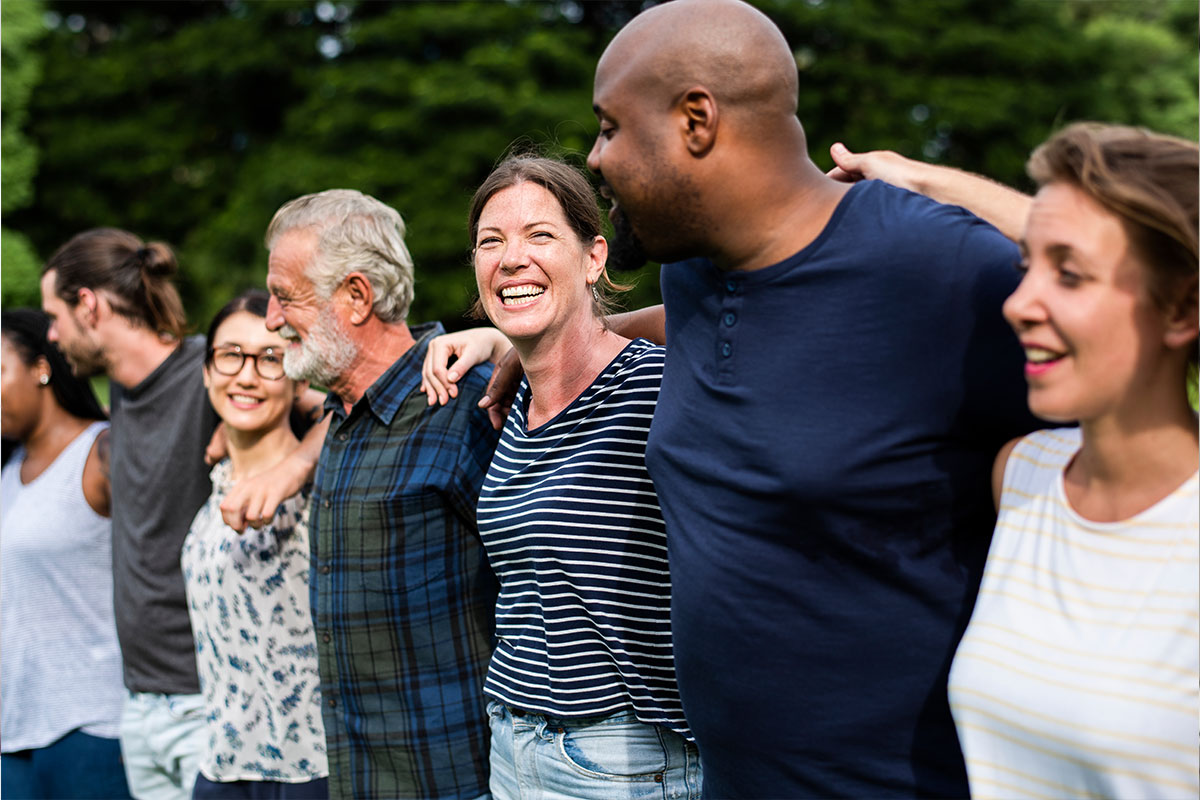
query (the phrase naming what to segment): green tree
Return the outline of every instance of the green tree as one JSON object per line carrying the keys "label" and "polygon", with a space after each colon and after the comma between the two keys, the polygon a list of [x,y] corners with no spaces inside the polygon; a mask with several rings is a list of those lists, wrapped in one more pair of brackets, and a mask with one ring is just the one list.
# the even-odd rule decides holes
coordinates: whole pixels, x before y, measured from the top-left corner
{"label": "green tree", "polygon": [[[42,4],[37,0],[9,0],[0,5],[0,69],[3,75],[3,91],[0,98],[0,129],[3,157],[0,161],[0,213],[6,215],[31,203],[38,160],[37,147],[25,133],[30,99],[40,75],[41,59],[35,48],[37,41],[45,32],[42,22]],[[0,283],[0,303],[7,307],[39,304],[38,286],[39,260],[33,246],[25,235],[3,226],[0,230],[0,262],[3,266],[3,279]]]}
{"label": "green tree", "polygon": [[[10,146],[9,9],[34,8],[28,0],[5,0],[5,223],[45,255],[79,229],[112,224],[173,243],[180,253],[184,302],[199,326],[236,290],[262,284],[267,262],[262,237],[273,210],[293,196],[336,186],[362,189],[399,209],[406,219],[419,279],[412,317],[461,325],[473,288],[464,220],[470,193],[513,143],[568,154],[581,164],[596,129],[590,110],[593,67],[611,34],[641,7],[641,2],[370,2],[311,0],[161,2],[54,0],[47,5],[52,31],[35,43],[46,68],[29,102],[28,130],[41,155],[31,205],[9,208]],[[888,147],[910,155],[970,169],[1027,189],[1022,168],[1030,149],[1065,122],[1087,118],[1130,122],[1195,137],[1197,19],[1193,0],[755,0],[779,24],[794,49],[801,76],[800,113],[817,163],[829,168],[828,146],[839,139],[856,148]],[[658,300],[654,265],[644,269],[631,305]],[[4,283],[36,294],[36,282],[14,273],[5,236]]]}

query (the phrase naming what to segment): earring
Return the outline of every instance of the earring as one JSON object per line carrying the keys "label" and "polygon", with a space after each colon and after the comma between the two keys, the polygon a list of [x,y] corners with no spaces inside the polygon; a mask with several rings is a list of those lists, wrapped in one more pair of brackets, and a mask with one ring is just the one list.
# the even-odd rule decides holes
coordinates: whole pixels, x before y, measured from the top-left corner
{"label": "earring", "polygon": [[39,383],[44,386],[48,385],[50,382],[50,376],[44,373],[39,376]]}

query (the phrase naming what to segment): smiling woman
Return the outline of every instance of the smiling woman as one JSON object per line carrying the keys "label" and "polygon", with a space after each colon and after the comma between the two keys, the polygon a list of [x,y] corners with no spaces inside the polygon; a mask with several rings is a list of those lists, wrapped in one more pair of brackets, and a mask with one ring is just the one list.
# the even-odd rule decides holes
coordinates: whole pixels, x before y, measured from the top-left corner
{"label": "smiling woman", "polygon": [[1032,796],[1195,797],[1200,788],[1195,719],[1200,708],[1197,605],[1200,601],[1200,526],[1197,419],[1189,405],[1185,377],[1196,364],[1197,302],[1198,149],[1196,143],[1119,126],[1079,124],[1066,128],[1032,154],[1028,171],[1041,186],[1024,227],[1024,278],[1003,311],[1025,348],[1029,405],[1036,414],[1058,422],[1079,421],[1078,429],[1042,430],[1008,444],[996,459],[995,482],[999,515],[978,600],[952,665],[949,692],[974,798]]}
{"label": "smiling woman", "polygon": [[327,770],[316,656],[308,589],[309,563],[306,490],[286,500],[265,527],[239,534],[224,524],[219,506],[234,481],[266,472],[287,456],[298,444],[288,420],[295,398],[307,385],[286,378],[283,366],[284,338],[264,327],[269,295],[256,289],[234,299],[215,316],[208,333],[204,380],[212,405],[224,423],[230,456],[212,469],[213,494],[195,517],[181,554],[209,735],[193,797],[247,796],[245,784],[276,783],[276,798],[325,798]]}
{"label": "smiling woman", "polygon": [[675,679],[669,618],[670,585],[663,518],[645,464],[646,439],[662,376],[664,351],[643,339],[630,341],[608,329],[604,317],[607,294],[617,288],[606,277],[607,242],[600,234],[600,214],[587,179],[566,164],[542,158],[513,157],[500,164],[475,193],[469,216],[480,309],[497,326],[440,337],[431,343],[424,373],[433,398],[430,362],[445,363],[445,352],[456,352],[463,373],[480,352],[516,349],[526,374],[506,423],[478,501],[479,532],[501,586],[496,611],[498,641],[485,682],[492,732],[490,791],[497,800],[522,797],[532,785],[549,795],[610,800],[654,794],[683,798],[700,796],[699,758],[683,715]]}

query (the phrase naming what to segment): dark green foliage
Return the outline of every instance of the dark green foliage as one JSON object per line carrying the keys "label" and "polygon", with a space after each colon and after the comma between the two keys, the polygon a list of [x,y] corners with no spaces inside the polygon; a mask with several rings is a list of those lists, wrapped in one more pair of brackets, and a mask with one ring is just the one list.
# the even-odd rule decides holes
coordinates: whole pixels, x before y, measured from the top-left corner
{"label": "dark green foliage", "polygon": [[[419,278],[412,319],[437,319],[460,327],[473,290],[465,227],[466,205],[475,187],[511,145],[570,155],[581,165],[596,128],[590,109],[593,67],[606,42],[642,3],[482,2],[49,2],[59,24],[38,39],[42,8],[29,0],[4,0],[4,225],[29,237],[41,259],[77,230],[112,224],[174,244],[180,252],[184,300],[197,328],[235,292],[265,280],[263,234],[274,209],[293,196],[334,187],[358,188],[396,207],[405,217]],[[1196,136],[1196,3],[1185,0],[762,0],[761,7],[784,28],[802,70],[800,110],[817,163],[829,167],[828,145],[839,140],[859,149],[883,147],[969,169],[1021,186],[1025,156],[1056,126],[1083,117],[1133,122]],[[36,262],[4,233],[4,303],[36,295]],[[630,300],[634,307],[657,300],[657,278],[649,266]],[[32,141],[9,139],[23,123]]]}

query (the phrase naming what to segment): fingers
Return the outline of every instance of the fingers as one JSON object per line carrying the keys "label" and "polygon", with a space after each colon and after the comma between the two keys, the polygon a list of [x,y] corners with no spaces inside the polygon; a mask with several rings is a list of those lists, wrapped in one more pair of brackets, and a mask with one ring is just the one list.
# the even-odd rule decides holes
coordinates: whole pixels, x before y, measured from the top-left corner
{"label": "fingers", "polygon": [[238,533],[242,533],[246,527],[246,517],[244,504],[236,497],[237,493],[235,489],[220,503],[220,509],[224,523]]}
{"label": "fingers", "polygon": [[853,153],[841,143],[837,142],[830,147],[830,153],[836,166],[827,173],[828,177],[838,181],[851,183],[866,177],[862,171],[858,155]]}
{"label": "fingers", "polygon": [[227,454],[227,444],[225,436],[224,424],[222,421],[215,429],[206,447],[204,456],[206,464],[211,466],[222,460]]}
{"label": "fingers", "polygon": [[512,405],[523,374],[523,368],[515,349],[510,349],[500,360],[491,377],[479,406],[487,409],[492,426],[500,431]]}
{"label": "fingers", "polygon": [[282,498],[275,498],[269,491],[265,494],[259,492],[247,491],[235,486],[222,502],[220,508],[224,522],[237,533],[242,533],[248,528],[260,529],[271,522]]}

